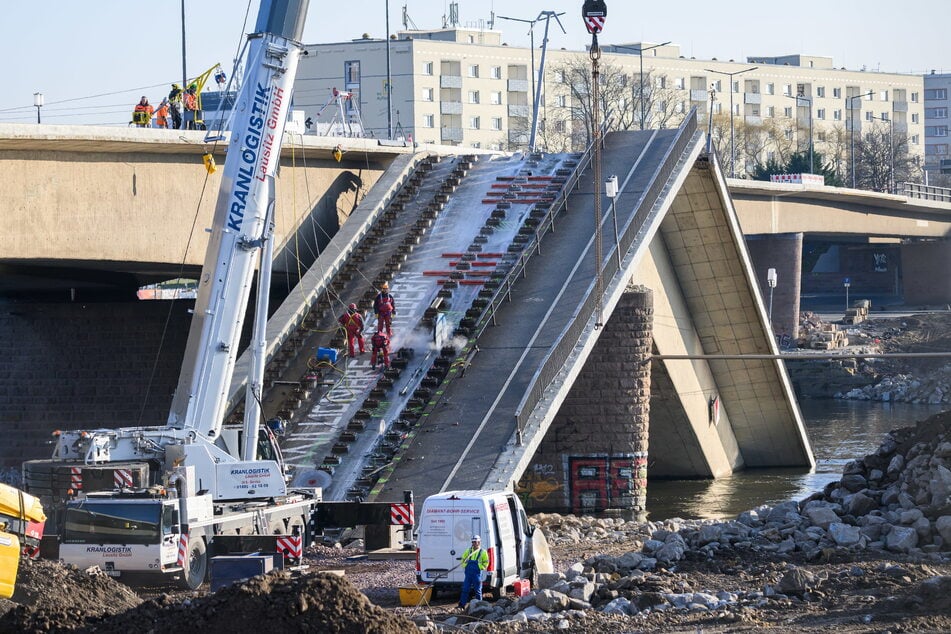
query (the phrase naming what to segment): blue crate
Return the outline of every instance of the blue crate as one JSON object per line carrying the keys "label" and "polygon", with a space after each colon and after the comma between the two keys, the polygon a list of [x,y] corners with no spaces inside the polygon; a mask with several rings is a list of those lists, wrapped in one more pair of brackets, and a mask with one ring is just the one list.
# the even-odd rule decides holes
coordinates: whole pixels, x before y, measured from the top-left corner
{"label": "blue crate", "polygon": [[245,555],[241,556],[225,555],[210,558],[211,591],[215,592],[222,588],[237,582],[256,576],[265,574],[274,569],[274,557],[270,555]]}
{"label": "blue crate", "polygon": [[324,360],[328,360],[331,364],[335,364],[337,360],[338,351],[336,349],[319,347],[317,350],[316,357],[318,361]]}

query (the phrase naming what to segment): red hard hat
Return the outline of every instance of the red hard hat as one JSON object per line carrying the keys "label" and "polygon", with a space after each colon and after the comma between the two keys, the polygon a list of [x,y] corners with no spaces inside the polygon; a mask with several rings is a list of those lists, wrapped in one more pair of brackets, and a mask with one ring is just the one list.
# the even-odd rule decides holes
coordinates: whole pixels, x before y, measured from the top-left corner
{"label": "red hard hat", "polygon": [[357,309],[357,305],[354,303],[352,303],[347,307],[351,310],[356,311]]}

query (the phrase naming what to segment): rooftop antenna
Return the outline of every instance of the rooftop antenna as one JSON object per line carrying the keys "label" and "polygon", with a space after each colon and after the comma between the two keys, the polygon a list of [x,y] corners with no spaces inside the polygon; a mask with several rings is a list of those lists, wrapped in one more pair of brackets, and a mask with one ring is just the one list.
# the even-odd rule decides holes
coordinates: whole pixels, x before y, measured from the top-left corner
{"label": "rooftop antenna", "polygon": [[402,10],[402,22],[404,29],[409,30],[420,30],[419,28],[412,19],[409,15],[408,10],[408,5],[403,5]]}

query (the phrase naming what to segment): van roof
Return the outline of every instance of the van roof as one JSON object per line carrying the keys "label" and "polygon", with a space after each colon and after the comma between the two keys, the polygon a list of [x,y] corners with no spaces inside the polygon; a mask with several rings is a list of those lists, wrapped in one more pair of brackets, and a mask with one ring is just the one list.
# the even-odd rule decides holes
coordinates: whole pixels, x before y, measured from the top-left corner
{"label": "van roof", "polygon": [[510,492],[502,490],[491,491],[483,490],[460,490],[458,491],[451,491],[432,495],[426,498],[426,500],[445,500],[454,497],[462,499],[483,499],[500,495],[505,495]]}

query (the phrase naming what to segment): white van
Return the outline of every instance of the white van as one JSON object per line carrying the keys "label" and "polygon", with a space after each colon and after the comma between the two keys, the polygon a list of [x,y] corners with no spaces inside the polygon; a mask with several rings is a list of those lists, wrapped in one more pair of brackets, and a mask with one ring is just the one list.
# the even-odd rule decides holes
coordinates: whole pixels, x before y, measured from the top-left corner
{"label": "white van", "polygon": [[460,565],[463,552],[470,546],[472,536],[479,534],[490,558],[483,589],[497,598],[518,579],[531,579],[535,588],[536,572],[552,572],[552,564],[547,542],[542,532],[530,525],[522,504],[514,493],[501,491],[454,491],[430,496],[424,502],[418,517],[417,579],[419,583],[432,584],[434,596],[440,590],[459,590],[464,580],[464,568]]}

